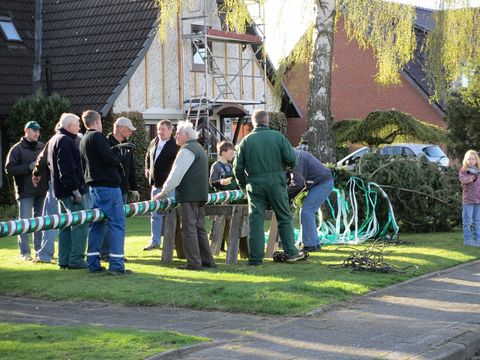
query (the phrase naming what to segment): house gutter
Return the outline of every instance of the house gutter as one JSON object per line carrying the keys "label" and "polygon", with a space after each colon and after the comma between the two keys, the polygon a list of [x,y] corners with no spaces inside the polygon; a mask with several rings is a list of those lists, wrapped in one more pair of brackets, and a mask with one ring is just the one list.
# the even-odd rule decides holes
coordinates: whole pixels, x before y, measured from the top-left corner
{"label": "house gutter", "polygon": [[41,72],[42,64],[42,53],[43,31],[43,17],[42,13],[43,9],[43,0],[35,0],[35,19],[34,42],[34,62],[32,78],[32,92],[35,93],[39,89],[41,89],[41,80],[42,76]]}

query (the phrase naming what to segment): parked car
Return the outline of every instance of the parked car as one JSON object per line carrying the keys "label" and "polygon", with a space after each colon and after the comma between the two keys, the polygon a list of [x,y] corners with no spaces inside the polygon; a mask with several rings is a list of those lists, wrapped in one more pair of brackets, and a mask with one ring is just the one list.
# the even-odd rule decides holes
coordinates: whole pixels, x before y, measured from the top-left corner
{"label": "parked car", "polygon": [[[449,159],[438,145],[428,144],[420,144],[401,143],[397,144],[391,144],[382,146],[377,149],[375,153],[380,156],[401,156],[415,158],[425,157],[429,161],[435,163],[443,167],[448,167],[449,163]],[[349,170],[354,170],[361,157],[372,151],[370,148],[365,146],[353,152],[344,158],[337,162],[337,167],[343,168]]]}

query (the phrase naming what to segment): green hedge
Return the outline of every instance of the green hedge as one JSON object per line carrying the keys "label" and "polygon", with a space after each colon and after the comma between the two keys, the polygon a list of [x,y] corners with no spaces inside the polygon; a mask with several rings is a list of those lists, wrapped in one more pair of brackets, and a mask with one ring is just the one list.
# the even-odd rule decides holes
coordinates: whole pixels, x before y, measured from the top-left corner
{"label": "green hedge", "polygon": [[[40,141],[45,143],[54,133],[54,128],[59,119],[61,114],[65,112],[70,112],[71,104],[69,100],[56,93],[49,96],[44,95],[40,90],[33,95],[19,99],[9,110],[8,116],[2,126],[2,156],[2,164],[5,164],[5,160],[9,150],[23,135],[23,128],[26,122],[33,120],[37,121],[42,127]],[[4,182],[0,196],[0,204],[14,204],[13,178],[5,175],[4,170],[2,168]]]}
{"label": "green hedge", "polygon": [[278,131],[285,135],[286,135],[287,129],[287,119],[286,115],[282,112],[268,112],[270,123],[270,128]]}

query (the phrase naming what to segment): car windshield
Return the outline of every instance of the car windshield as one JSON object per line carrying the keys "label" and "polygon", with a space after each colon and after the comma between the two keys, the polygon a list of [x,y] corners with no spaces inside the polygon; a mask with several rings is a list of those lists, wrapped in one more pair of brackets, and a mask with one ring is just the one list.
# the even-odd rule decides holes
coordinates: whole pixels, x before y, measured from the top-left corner
{"label": "car windshield", "polygon": [[428,156],[434,158],[438,158],[445,157],[445,155],[441,149],[437,146],[430,146],[422,149],[423,152]]}

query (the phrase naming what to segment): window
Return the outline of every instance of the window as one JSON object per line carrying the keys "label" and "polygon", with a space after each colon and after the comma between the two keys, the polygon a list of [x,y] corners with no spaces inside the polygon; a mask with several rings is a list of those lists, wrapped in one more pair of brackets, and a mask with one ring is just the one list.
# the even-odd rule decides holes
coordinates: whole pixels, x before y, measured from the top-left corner
{"label": "window", "polygon": [[428,156],[434,158],[441,158],[446,157],[446,156],[442,150],[437,146],[430,146],[422,149],[423,152]]}
{"label": "window", "polygon": [[17,42],[22,42],[22,40],[11,19],[7,19],[3,18],[4,19],[0,19],[0,28],[3,35],[6,41]]}
{"label": "window", "polygon": [[[204,26],[200,25],[192,25],[192,34],[194,37],[192,40],[192,70],[197,71],[205,71],[205,60],[208,54],[205,47],[204,30]],[[212,45],[210,41],[207,42],[208,49],[212,49]],[[196,36],[200,37],[202,38],[196,38]]]}

